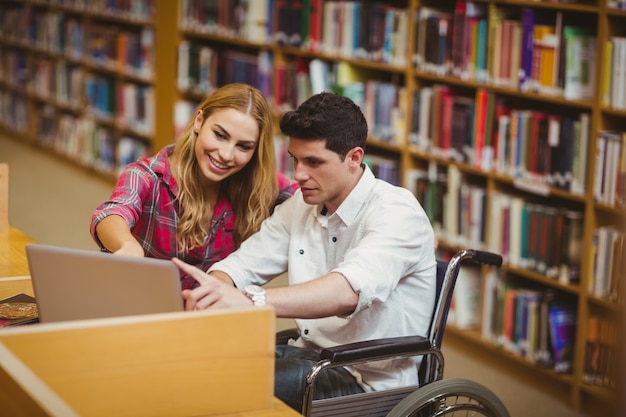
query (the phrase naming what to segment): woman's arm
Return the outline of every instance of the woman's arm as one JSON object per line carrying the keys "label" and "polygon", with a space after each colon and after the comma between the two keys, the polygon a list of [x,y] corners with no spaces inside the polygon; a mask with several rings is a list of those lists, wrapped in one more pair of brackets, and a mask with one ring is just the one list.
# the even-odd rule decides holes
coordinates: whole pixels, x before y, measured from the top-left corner
{"label": "woman's arm", "polygon": [[134,238],[126,221],[120,215],[110,215],[100,221],[96,227],[97,236],[106,249],[113,253],[124,255],[141,257],[145,256],[144,250],[138,241]]}

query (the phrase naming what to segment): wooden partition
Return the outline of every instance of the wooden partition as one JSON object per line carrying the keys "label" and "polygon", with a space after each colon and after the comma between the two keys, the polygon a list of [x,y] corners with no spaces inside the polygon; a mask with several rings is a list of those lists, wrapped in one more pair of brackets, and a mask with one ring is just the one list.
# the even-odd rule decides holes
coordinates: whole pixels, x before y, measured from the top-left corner
{"label": "wooden partition", "polygon": [[119,417],[249,415],[245,411],[268,410],[268,416],[276,405],[273,395],[275,319],[273,309],[266,307],[211,312],[185,312],[33,325],[0,330],[0,416]]}

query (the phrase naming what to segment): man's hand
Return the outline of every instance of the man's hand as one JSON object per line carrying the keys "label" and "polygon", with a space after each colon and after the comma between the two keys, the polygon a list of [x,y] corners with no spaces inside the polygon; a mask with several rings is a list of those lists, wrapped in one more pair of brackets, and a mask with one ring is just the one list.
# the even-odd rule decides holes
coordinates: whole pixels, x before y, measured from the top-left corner
{"label": "man's hand", "polygon": [[188,264],[174,257],[172,261],[178,268],[187,273],[201,285],[193,290],[183,290],[182,294],[185,301],[185,308],[187,311],[196,310],[203,310],[211,308],[224,308],[250,306],[254,304],[248,297],[235,287],[225,282],[210,275],[196,267]]}

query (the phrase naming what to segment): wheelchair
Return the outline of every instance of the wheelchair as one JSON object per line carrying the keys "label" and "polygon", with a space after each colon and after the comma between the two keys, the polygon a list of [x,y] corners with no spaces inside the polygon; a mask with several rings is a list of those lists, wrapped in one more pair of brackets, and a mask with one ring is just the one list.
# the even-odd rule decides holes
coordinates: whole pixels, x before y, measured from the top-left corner
{"label": "wheelchair", "polygon": [[[448,262],[437,261],[437,297],[427,337],[417,336],[408,336],[365,341],[332,347],[322,350],[320,360],[311,369],[306,377],[302,414],[307,417],[417,417],[460,416],[509,417],[507,409],[497,396],[486,387],[474,381],[459,378],[443,380],[444,362],[441,346],[456,279],[462,265],[468,263],[492,265],[498,267],[502,265],[502,256],[489,252],[469,249],[456,252]],[[418,372],[421,385],[322,399],[314,399],[315,382],[318,375],[326,369],[367,362],[416,356],[423,356]],[[277,333],[277,345],[299,336],[296,329],[287,329]]]}

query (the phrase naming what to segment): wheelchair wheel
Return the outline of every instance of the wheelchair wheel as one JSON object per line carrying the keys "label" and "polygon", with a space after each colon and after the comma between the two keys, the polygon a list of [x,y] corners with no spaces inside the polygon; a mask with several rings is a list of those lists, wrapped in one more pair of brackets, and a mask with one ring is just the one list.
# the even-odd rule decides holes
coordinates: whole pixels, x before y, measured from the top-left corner
{"label": "wheelchair wheel", "polygon": [[419,388],[401,401],[388,413],[386,417],[422,417],[457,416],[510,417],[506,408],[496,395],[484,386],[474,381],[462,379],[449,379],[436,381]]}

